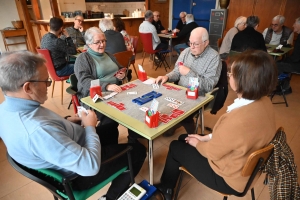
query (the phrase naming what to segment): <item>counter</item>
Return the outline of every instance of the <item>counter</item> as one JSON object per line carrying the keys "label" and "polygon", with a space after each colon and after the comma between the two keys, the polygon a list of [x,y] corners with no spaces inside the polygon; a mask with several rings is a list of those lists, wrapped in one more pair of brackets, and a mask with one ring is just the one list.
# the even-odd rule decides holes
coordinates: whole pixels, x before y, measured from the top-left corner
{"label": "counter", "polygon": [[[126,30],[129,35],[135,36],[139,36],[139,25],[144,21],[144,17],[121,17],[125,24]],[[44,34],[45,34],[50,31],[49,22],[51,20],[37,20],[35,21],[30,21],[33,23],[37,26],[40,41]],[[84,30],[94,26],[99,27],[99,21],[104,18],[99,18],[95,19],[85,19],[83,25]],[[66,18],[64,21],[64,26],[66,27],[73,26],[73,24],[74,18]],[[139,39],[137,51],[142,53],[142,45],[140,41]]]}

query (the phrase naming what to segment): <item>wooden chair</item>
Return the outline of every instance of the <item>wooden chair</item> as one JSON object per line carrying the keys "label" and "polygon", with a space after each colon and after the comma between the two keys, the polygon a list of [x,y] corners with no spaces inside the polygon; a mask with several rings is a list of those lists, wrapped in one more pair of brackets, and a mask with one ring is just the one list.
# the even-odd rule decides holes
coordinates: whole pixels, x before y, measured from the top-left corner
{"label": "wooden chair", "polygon": [[[138,38],[139,40],[138,36],[130,36],[131,41],[133,45],[135,55],[136,57],[138,45]],[[138,76],[135,65],[135,60],[136,59],[132,60],[130,64],[132,65],[134,70],[136,74],[136,77],[138,77]]]}
{"label": "wooden chair", "polygon": [[51,97],[53,98],[54,89],[55,85],[55,81],[61,81],[61,106],[63,103],[63,89],[64,81],[70,78],[68,77],[70,76],[58,76],[56,73],[55,68],[52,61],[49,50],[47,49],[40,49],[39,45],[36,49],[39,54],[43,55],[46,61],[46,66],[49,73],[53,81],[52,88],[52,92]]}
{"label": "wooden chair", "polygon": [[[263,164],[266,163],[271,154],[272,154],[274,147],[271,143],[269,145],[252,153],[248,158],[242,170],[241,175],[243,177],[249,177],[248,181],[245,188],[243,192],[235,196],[241,197],[245,196],[250,188],[251,188],[251,192],[252,200],[255,200],[254,189],[254,185],[257,180],[261,174],[261,169],[260,169]],[[182,165],[179,169],[181,170],[178,185],[175,193],[175,197],[174,200],[177,200],[178,195],[182,181],[182,177],[183,173],[184,172],[188,174],[194,178],[193,175],[184,167]],[[227,200],[228,196],[232,195],[230,194],[225,194],[221,193],[219,194],[223,195],[223,200]]]}
{"label": "wooden chair", "polygon": [[124,67],[127,68],[126,74],[125,77],[126,81],[128,82],[127,74],[129,66],[130,66],[131,62],[132,55],[132,51],[122,51],[124,52],[119,52],[114,54],[115,57],[119,64]]}

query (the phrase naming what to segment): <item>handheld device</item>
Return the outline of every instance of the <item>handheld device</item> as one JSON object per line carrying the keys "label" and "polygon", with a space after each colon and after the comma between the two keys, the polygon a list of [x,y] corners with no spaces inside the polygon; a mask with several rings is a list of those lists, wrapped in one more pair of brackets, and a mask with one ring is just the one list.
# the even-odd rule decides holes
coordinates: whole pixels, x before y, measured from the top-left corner
{"label": "handheld device", "polygon": [[146,192],[146,190],[137,184],[135,183],[118,199],[119,200],[139,200],[143,197]]}

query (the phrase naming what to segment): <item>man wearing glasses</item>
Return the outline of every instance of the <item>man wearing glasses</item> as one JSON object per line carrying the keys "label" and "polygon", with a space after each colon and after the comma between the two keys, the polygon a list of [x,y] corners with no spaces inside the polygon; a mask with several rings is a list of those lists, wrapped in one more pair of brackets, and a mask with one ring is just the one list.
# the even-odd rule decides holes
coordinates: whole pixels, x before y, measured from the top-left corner
{"label": "man wearing glasses", "polygon": [[[209,46],[209,38],[208,33],[206,29],[201,27],[197,27],[192,31],[189,39],[189,43],[190,47],[185,49],[180,55],[174,66],[174,70],[164,76],[158,76],[155,81],[155,83],[176,82],[178,81],[178,85],[188,88],[189,82],[190,77],[198,78],[199,84],[198,90],[198,94],[202,96],[206,93],[210,91],[214,88],[218,81],[220,76],[222,65],[219,55],[214,49]],[[194,133],[195,128],[195,124],[193,120],[193,114],[192,114],[180,123],[184,127],[188,134]],[[164,133],[164,136],[169,136],[173,135],[175,131],[180,126],[176,126]]]}
{"label": "man wearing glasses", "polygon": [[187,14],[187,13],[183,11],[183,13],[182,11],[179,15],[180,19],[177,24],[176,27],[173,31],[174,32],[180,32],[186,24],[186,20],[185,18]]}
{"label": "man wearing glasses", "polygon": [[293,42],[293,35],[294,37],[293,31],[289,28],[283,25],[285,21],[285,17],[280,15],[278,15],[274,17],[270,26],[270,27],[265,29],[263,33],[263,34],[265,41],[266,44],[277,45],[281,44],[282,45],[292,44]]}
{"label": "man wearing glasses", "polygon": [[[80,15],[76,15],[74,21],[74,26],[72,27],[67,27],[66,30],[71,38],[72,38],[73,42],[76,46],[77,47],[81,47],[85,45],[85,43],[84,36],[85,32],[82,25],[84,21],[84,18]],[[65,39],[64,35],[62,35],[62,39]]]}
{"label": "man wearing glasses", "polygon": [[153,14],[153,18],[154,16],[152,23],[155,27],[157,31],[158,34],[162,33],[166,33],[168,32],[163,26],[160,20],[160,13],[158,11],[154,11]]}

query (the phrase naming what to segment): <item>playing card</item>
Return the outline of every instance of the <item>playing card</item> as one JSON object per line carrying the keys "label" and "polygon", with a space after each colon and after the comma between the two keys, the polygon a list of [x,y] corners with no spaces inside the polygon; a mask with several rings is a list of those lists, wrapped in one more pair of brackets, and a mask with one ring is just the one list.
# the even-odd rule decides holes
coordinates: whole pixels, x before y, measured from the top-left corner
{"label": "playing card", "polygon": [[179,115],[175,113],[173,113],[169,116],[172,118],[177,118]]}
{"label": "playing card", "polygon": [[175,113],[179,115],[183,114],[185,111],[179,109],[175,109],[171,112],[174,113]]}
{"label": "playing card", "polygon": [[125,73],[127,69],[125,68],[121,68],[121,69],[117,71],[114,75],[115,77],[117,74],[124,73]]}
{"label": "playing card", "polygon": [[180,106],[172,103],[170,103],[166,105],[172,108],[176,109]]}
{"label": "playing card", "polygon": [[146,107],[142,107],[138,109],[143,110],[141,111],[145,112],[149,109]]}
{"label": "playing card", "polygon": [[77,110],[78,112],[77,113],[80,118],[81,116],[81,112],[86,112],[84,113],[88,114],[88,112],[85,108],[81,106],[77,106]]}
{"label": "playing card", "polygon": [[159,85],[157,84],[152,84],[153,89],[159,89]]}
{"label": "playing card", "polygon": [[135,91],[131,91],[133,92],[127,92],[127,95],[133,95],[138,93]]}

